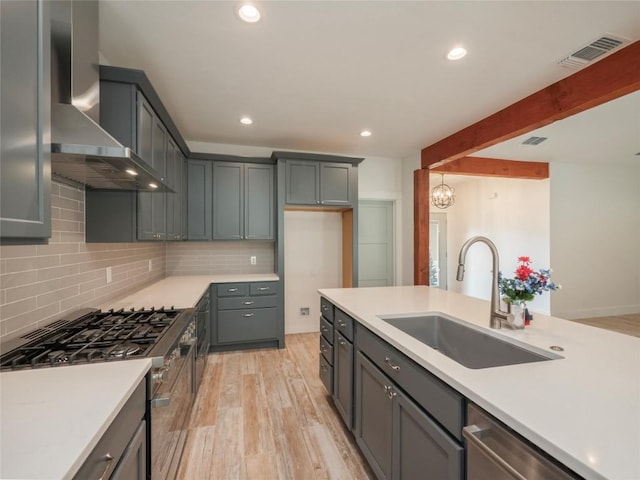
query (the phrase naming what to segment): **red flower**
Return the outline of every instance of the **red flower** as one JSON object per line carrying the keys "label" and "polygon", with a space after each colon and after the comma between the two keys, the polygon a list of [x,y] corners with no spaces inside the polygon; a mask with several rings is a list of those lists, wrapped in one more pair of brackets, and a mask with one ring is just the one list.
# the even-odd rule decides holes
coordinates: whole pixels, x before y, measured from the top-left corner
{"label": "red flower", "polygon": [[524,263],[530,263],[530,257],[526,256],[520,256],[519,258],[518,256],[518,261]]}
{"label": "red flower", "polygon": [[529,278],[529,275],[534,272],[533,271],[528,265],[524,264],[522,264],[516,269],[515,273],[518,279],[525,281]]}

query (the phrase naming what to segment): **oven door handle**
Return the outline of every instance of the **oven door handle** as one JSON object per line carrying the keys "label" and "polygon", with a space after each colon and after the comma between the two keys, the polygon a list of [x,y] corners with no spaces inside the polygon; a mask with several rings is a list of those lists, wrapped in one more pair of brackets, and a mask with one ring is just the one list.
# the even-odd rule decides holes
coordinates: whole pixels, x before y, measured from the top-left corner
{"label": "oven door handle", "polygon": [[153,398],[150,402],[151,406],[151,408],[157,408],[166,407],[170,405],[171,401],[171,396],[172,395],[169,394],[165,395]]}

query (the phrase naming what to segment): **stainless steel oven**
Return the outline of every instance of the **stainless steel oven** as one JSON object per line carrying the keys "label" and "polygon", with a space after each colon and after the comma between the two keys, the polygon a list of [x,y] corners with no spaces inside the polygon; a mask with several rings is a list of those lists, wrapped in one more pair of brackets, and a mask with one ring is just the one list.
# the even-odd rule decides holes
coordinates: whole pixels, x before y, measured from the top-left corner
{"label": "stainless steel oven", "polygon": [[175,479],[186,440],[189,419],[196,392],[193,389],[195,374],[196,344],[196,313],[191,310],[184,332],[168,349],[164,348],[168,353],[163,357],[153,357],[151,377],[150,422],[149,442],[151,453],[151,479],[156,480]]}

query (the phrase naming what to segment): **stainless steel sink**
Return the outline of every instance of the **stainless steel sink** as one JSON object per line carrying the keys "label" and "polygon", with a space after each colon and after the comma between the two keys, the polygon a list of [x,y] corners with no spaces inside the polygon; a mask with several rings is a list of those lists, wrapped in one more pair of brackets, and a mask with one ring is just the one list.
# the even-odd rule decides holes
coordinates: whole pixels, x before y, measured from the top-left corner
{"label": "stainless steel sink", "polygon": [[488,333],[479,327],[438,312],[429,312],[424,314],[400,315],[387,315],[379,316],[381,319],[466,367],[473,369],[478,369],[518,364],[544,361],[563,358],[559,355],[539,349],[511,340],[507,341]]}

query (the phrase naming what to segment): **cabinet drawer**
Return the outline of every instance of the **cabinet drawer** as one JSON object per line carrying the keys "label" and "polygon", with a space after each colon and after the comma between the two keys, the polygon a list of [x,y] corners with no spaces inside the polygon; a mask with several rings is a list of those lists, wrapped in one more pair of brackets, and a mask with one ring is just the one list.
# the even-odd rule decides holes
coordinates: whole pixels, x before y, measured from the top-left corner
{"label": "cabinet drawer", "polygon": [[217,285],[217,297],[224,297],[247,296],[249,293],[249,283],[231,283],[229,284],[221,284]]}
{"label": "cabinet drawer", "polygon": [[320,307],[322,316],[329,322],[333,324],[334,316],[334,308],[333,304],[323,297],[321,297],[320,302]]}
{"label": "cabinet drawer", "polygon": [[336,332],[340,332],[344,337],[353,342],[353,319],[346,314],[340,310],[336,308],[334,312],[334,325]]}
{"label": "cabinet drawer", "polygon": [[[145,415],[146,391],[146,383],[144,379],[132,394],[93,450],[80,468],[74,479],[81,480],[91,478],[109,478],[119,461],[130,441],[134,436]],[[113,459],[107,464],[107,455],[110,455]]]}
{"label": "cabinet drawer", "polygon": [[441,381],[393,347],[362,326],[358,325],[357,348],[362,352],[404,390],[423,408],[456,438],[462,441],[462,428],[464,424],[464,397]]}
{"label": "cabinet drawer", "polygon": [[277,308],[264,308],[262,309],[226,310],[218,312],[218,326],[217,330],[218,342],[223,343],[254,341],[277,338]]}
{"label": "cabinet drawer", "polygon": [[251,297],[244,296],[246,297],[230,297],[220,298],[218,301],[218,310],[245,309],[276,307],[277,305],[277,296]]}
{"label": "cabinet drawer", "polygon": [[325,337],[321,335],[319,338],[320,342],[320,352],[325,358],[329,364],[333,365],[333,346],[327,341]]}
{"label": "cabinet drawer", "polygon": [[278,293],[278,282],[261,282],[257,283],[250,283],[250,295],[254,296],[259,295],[274,295]]}
{"label": "cabinet drawer", "polygon": [[333,394],[333,368],[321,354],[319,357],[319,375],[328,393],[331,395]]}
{"label": "cabinet drawer", "polygon": [[321,317],[320,320],[320,329],[321,335],[329,342],[327,343],[333,344],[333,327],[325,318]]}

